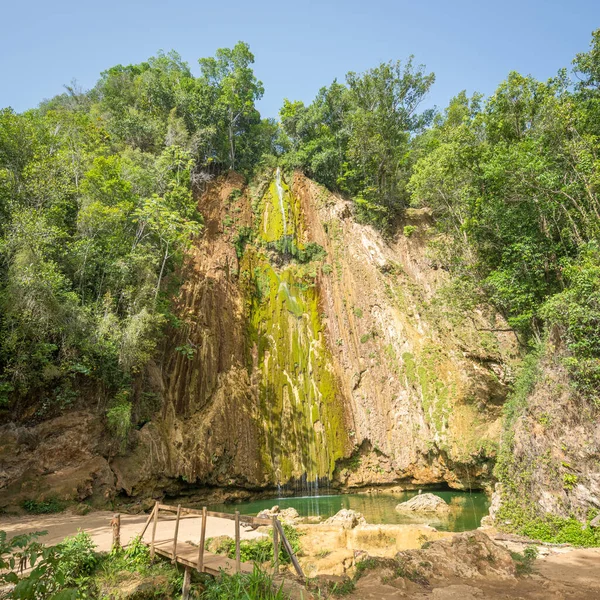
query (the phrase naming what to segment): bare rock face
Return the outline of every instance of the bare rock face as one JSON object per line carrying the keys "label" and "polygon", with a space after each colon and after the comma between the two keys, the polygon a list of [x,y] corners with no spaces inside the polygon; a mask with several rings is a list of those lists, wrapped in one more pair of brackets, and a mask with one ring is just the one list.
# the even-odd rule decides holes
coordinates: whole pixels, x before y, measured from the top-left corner
{"label": "bare rock face", "polygon": [[116,492],[114,475],[105,456],[103,424],[92,412],[75,411],[30,427],[9,424],[0,428],[0,508],[19,505],[26,500],[42,500],[53,498],[65,501],[80,501],[93,496],[99,503],[111,500]]}
{"label": "bare rock face", "polygon": [[366,524],[366,520],[362,514],[356,511],[349,509],[343,509],[328,519],[323,523],[326,525],[339,525],[344,529],[352,529],[360,525]]}
{"label": "bare rock face", "polygon": [[430,493],[424,493],[416,496],[405,502],[401,503],[396,506],[396,511],[404,513],[411,513],[415,512],[424,513],[444,513],[449,511],[450,509],[449,505],[440,497]]}
{"label": "bare rock face", "polygon": [[429,543],[426,548],[399,552],[396,557],[405,571],[415,573],[427,579],[447,579],[455,577],[459,578],[476,579],[488,578],[493,579],[510,579],[516,576],[516,568],[509,551],[504,547],[497,544],[481,531],[472,531]]}
{"label": "bare rock face", "polygon": [[300,520],[300,516],[296,509],[292,507],[287,508],[282,510],[277,504],[270,509],[266,509],[258,513],[257,517],[264,518],[269,518],[276,517],[282,522],[290,524],[296,524]]}

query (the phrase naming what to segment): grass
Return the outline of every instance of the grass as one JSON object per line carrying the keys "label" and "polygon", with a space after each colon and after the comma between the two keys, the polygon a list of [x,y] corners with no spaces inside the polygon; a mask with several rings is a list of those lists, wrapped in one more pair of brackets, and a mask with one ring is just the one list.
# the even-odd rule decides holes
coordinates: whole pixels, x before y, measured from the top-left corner
{"label": "grass", "polygon": [[241,573],[230,576],[223,573],[213,580],[207,581],[205,589],[200,596],[201,600],[288,600],[289,596],[283,590],[283,584],[277,586],[271,575],[263,571],[256,565],[251,573],[247,574]]}

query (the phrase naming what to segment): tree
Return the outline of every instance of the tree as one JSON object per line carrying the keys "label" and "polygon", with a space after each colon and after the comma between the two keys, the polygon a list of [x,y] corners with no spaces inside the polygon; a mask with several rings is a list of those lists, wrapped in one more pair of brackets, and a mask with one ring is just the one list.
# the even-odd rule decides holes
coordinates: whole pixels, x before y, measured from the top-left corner
{"label": "tree", "polygon": [[218,50],[215,57],[199,59],[202,74],[208,84],[216,91],[217,111],[226,133],[228,145],[228,153],[229,167],[235,170],[236,162],[236,138],[248,132],[251,125],[259,121],[259,115],[255,108],[255,102],[261,98],[264,92],[262,82],[258,81],[250,65],[254,63],[254,58],[247,43],[239,42],[231,49],[224,48]]}

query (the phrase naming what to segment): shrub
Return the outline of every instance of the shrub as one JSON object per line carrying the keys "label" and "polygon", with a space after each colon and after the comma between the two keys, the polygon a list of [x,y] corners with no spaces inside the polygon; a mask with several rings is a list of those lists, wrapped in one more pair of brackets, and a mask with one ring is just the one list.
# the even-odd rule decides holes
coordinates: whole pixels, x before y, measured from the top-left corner
{"label": "shrub", "polygon": [[241,573],[229,576],[222,572],[215,580],[208,582],[204,591],[201,596],[201,600],[286,600],[290,597],[282,590],[283,583],[278,588],[275,584],[272,576],[268,574],[255,565],[252,573],[248,574]]}
{"label": "shrub", "polygon": [[64,504],[56,498],[48,498],[50,499],[37,501],[32,499],[22,501],[21,505],[23,509],[32,514],[48,514],[60,512],[64,509]]}

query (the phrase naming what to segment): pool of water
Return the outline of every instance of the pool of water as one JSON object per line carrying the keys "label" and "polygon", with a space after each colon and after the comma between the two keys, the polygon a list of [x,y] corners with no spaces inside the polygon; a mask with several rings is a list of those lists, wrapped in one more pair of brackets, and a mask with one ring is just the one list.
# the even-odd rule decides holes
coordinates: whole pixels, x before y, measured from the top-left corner
{"label": "pool of water", "polygon": [[447,515],[422,514],[413,516],[397,513],[394,506],[415,496],[418,492],[412,491],[399,494],[347,494],[263,499],[232,504],[219,504],[208,506],[209,510],[228,512],[239,510],[241,514],[255,515],[260,511],[278,504],[281,509],[291,507],[295,508],[302,517],[318,516],[324,519],[333,515],[343,508],[355,510],[363,514],[367,522],[371,524],[428,524],[440,530],[458,532],[476,529],[480,524],[481,518],[488,513],[489,501],[486,495],[481,493],[442,491],[431,492],[450,503],[451,509]]}

